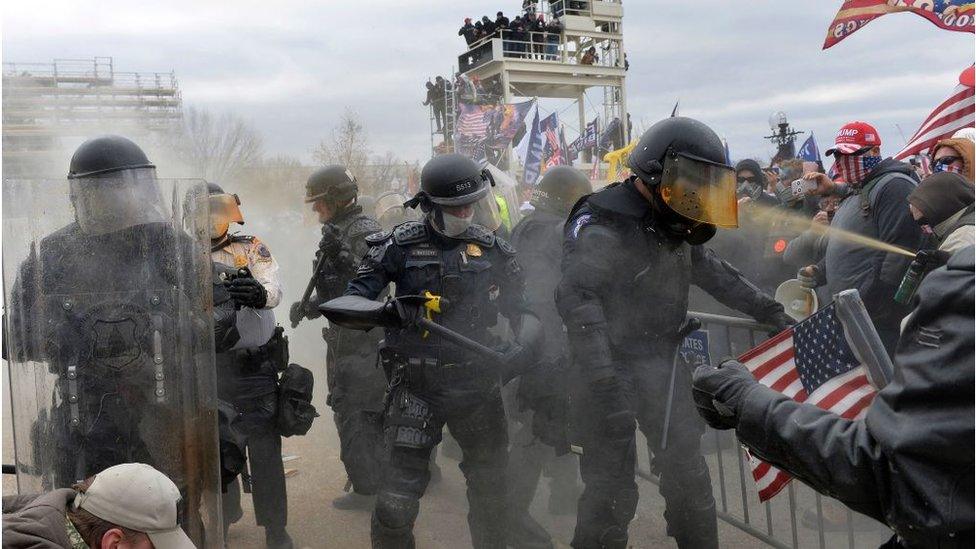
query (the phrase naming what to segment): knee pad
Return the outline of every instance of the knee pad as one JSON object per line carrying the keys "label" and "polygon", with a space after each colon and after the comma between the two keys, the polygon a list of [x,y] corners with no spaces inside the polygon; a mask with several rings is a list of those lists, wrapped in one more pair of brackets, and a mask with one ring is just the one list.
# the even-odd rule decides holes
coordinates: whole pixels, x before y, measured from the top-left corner
{"label": "knee pad", "polygon": [[374,512],[374,517],[377,523],[388,530],[396,530],[413,527],[412,526],[419,512],[419,499],[408,496],[383,492],[377,496]]}

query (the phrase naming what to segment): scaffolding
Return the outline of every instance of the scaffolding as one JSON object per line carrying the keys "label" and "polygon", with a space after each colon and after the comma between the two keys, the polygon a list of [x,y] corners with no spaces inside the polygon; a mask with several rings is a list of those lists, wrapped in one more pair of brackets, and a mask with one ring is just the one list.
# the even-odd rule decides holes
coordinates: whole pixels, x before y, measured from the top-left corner
{"label": "scaffolding", "polygon": [[[601,128],[607,128],[614,120],[618,120],[617,130],[612,137],[615,149],[623,146],[630,140],[626,101],[625,79],[628,66],[624,47],[622,24],[623,8],[619,0],[595,0],[585,1],[554,0],[539,2],[536,9],[543,14],[546,21],[556,20],[562,28],[561,32],[530,32],[518,33],[508,30],[474,41],[458,58],[459,73],[466,77],[486,84],[497,80],[501,91],[500,101],[509,103],[516,97],[560,98],[576,100],[578,106],[580,135],[586,131],[586,91],[592,88],[603,88]],[[584,164],[581,168],[592,169]]]}
{"label": "scaffolding", "polygon": [[116,71],[112,57],[95,57],[91,59],[56,59],[50,63],[3,63],[3,116],[2,139],[5,176],[17,175],[28,166],[54,156],[68,145],[61,140],[73,138],[81,139],[107,132],[120,133],[133,137],[171,131],[179,125],[182,117],[182,100],[175,73],[141,73]]}

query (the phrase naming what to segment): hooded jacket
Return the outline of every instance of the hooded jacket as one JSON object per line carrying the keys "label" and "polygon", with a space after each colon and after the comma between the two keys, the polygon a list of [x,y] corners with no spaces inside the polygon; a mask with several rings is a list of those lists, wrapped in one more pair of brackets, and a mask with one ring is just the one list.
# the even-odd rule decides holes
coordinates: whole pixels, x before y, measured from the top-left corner
{"label": "hooded jacket", "polygon": [[2,535],[4,547],[29,547],[35,549],[71,549],[72,545],[67,532],[66,523],[67,505],[73,501],[76,492],[71,489],[58,489],[48,493],[2,497]]}
{"label": "hooded jacket", "polygon": [[945,146],[954,149],[963,160],[963,171],[962,175],[973,185],[974,179],[974,153],[976,146],[972,140],[965,138],[950,138],[938,142],[931,150],[933,156],[940,147]]}
{"label": "hooded jacket", "polygon": [[[868,174],[862,186],[842,201],[831,223],[833,227],[912,251],[918,250],[923,243],[923,234],[907,207],[907,199],[917,185],[912,168],[907,164],[888,158],[881,162]],[[831,296],[851,287],[858,290],[868,312],[874,321],[890,352],[892,351],[898,323],[909,310],[899,310],[891,300],[912,258],[834,236],[827,243],[824,271]]]}

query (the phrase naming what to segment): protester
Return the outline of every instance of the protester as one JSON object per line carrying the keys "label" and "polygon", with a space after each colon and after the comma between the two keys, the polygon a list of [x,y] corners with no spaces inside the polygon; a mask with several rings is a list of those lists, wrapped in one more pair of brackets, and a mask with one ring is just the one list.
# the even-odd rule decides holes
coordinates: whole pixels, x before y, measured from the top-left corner
{"label": "protester", "polygon": [[458,36],[463,36],[466,42],[466,44],[470,46],[477,39],[475,26],[471,24],[472,18],[465,18],[464,23],[458,32]]}
{"label": "protester", "polygon": [[765,192],[765,187],[766,181],[765,176],[758,162],[752,159],[745,159],[738,162],[735,167],[736,173],[737,196],[742,204],[742,199],[763,203],[769,205],[777,204],[778,200],[773,196]]}
{"label": "protester", "polygon": [[976,145],[973,141],[964,137],[955,137],[940,141],[933,147],[931,159],[933,172],[942,172],[961,173],[973,185],[974,179],[974,149]]}
{"label": "protester", "polygon": [[819,492],[837,499],[852,509],[887,524],[896,534],[884,547],[972,547],[974,535],[973,455],[974,451],[974,331],[974,249],[971,245],[956,252],[946,266],[931,272],[918,289],[917,304],[900,339],[895,360],[896,376],[875,396],[863,419],[849,420],[809,403],[800,403],[758,382],[744,365],[730,360],[717,367],[702,365],[694,373],[693,392],[700,415],[715,429],[735,429],[738,439],[756,457],[788,473]]}
{"label": "protester", "polygon": [[931,235],[937,244],[939,250],[952,252],[976,243],[976,232],[974,232],[974,188],[971,181],[967,181],[963,176],[957,173],[935,173],[924,180],[908,197],[909,207],[912,216],[921,227],[924,233]]}
{"label": "protester", "polygon": [[496,15],[495,25],[496,29],[500,32],[507,29],[510,22],[509,18],[505,17],[502,11],[498,11]]}
{"label": "protester", "polygon": [[[834,194],[845,196],[832,221],[832,227],[872,239],[910,251],[918,250],[923,241],[922,232],[905,206],[908,197],[917,184],[913,170],[909,165],[890,158],[884,160],[880,155],[881,138],[874,127],[865,122],[857,121],[844,125],[837,134],[834,147],[825,152],[835,157],[834,168],[847,184],[837,185],[827,175],[818,172],[806,174],[803,179],[816,182],[818,188],[814,192],[822,196]],[[806,267],[800,271],[801,281],[814,281],[810,286],[826,284],[831,296],[851,288],[857,289],[889,355],[893,355],[898,336],[900,320],[909,312],[908,308],[893,301],[894,294],[910,262],[910,257],[837,236],[828,239],[825,257],[821,263]]]}
{"label": "protester", "polygon": [[194,545],[178,524],[178,506],[181,496],[177,486],[166,476],[149,465],[138,463],[129,463],[110,467],[71,488],[60,489],[45,493],[5,496],[2,501],[2,518],[3,546],[12,548],[65,549],[114,549],[118,547],[130,547],[144,549],[193,549]]}
{"label": "protester", "polygon": [[587,65],[592,65],[599,60],[598,55],[597,57],[595,47],[592,46],[586,50],[580,61],[580,64]]}
{"label": "protester", "polygon": [[556,18],[552,18],[545,27],[547,44],[546,49],[546,56],[548,60],[557,60],[558,56],[558,49],[560,41],[560,37],[563,31],[563,26]]}
{"label": "protester", "polygon": [[481,18],[482,27],[485,37],[491,37],[495,34],[496,26],[494,22],[486,15]]}

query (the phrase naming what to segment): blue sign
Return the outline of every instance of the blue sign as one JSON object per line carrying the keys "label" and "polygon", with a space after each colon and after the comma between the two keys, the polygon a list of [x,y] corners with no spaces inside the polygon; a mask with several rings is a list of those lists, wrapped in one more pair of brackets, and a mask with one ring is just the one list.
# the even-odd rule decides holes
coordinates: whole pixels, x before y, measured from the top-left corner
{"label": "blue sign", "polygon": [[689,366],[695,366],[711,363],[709,354],[708,335],[708,331],[699,329],[693,332],[686,337],[682,343],[678,351],[682,361]]}

